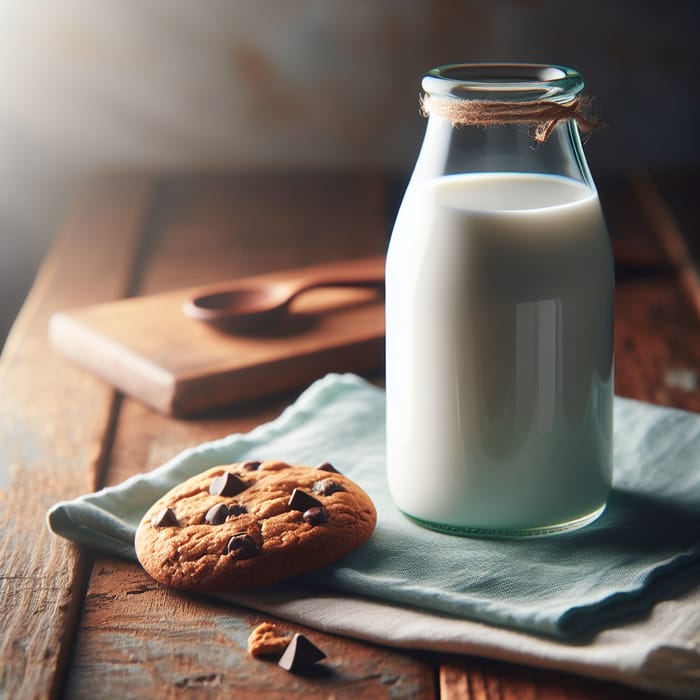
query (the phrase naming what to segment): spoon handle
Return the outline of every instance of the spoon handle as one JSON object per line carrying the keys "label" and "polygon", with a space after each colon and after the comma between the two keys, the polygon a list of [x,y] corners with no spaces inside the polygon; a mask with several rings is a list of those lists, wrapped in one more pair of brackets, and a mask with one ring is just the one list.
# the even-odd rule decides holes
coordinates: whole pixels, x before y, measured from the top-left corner
{"label": "spoon handle", "polygon": [[315,276],[300,278],[295,280],[291,280],[288,284],[288,301],[290,302],[300,294],[312,289],[319,288],[339,287],[348,288],[359,288],[380,289],[384,289],[384,274],[380,275],[369,273],[350,273],[346,275],[339,273],[331,276]]}

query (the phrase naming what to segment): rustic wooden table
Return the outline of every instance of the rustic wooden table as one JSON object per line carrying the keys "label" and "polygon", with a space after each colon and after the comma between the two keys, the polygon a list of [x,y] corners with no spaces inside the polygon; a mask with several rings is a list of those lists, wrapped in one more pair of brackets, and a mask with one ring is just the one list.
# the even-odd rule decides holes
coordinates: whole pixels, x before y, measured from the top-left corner
{"label": "rustic wooden table", "polygon": [[[311,631],[340,672],[318,680],[291,675],[275,666],[247,658],[246,636],[265,616],[202,598],[178,594],[155,584],[137,565],[81,549],[48,533],[43,521],[50,505],[153,468],[188,446],[269,421],[294,397],[290,393],[187,420],[169,418],[115,391],[50,348],[47,323],[53,311],[305,264],[383,253],[399,188],[380,174],[291,174],[272,177],[262,175],[147,179],[125,178],[92,186],[75,205],[61,228],[6,344],[0,362],[0,501],[2,550],[0,603],[4,628],[1,653],[0,696],[8,698],[53,697],[231,697],[552,698],[632,698],[642,694],[610,683],[480,659],[394,650]],[[616,337],[617,394],[700,412],[700,295],[694,268],[678,230],[699,239],[693,212],[696,178],[654,179],[643,174],[601,186],[601,195],[615,247],[618,274]]]}

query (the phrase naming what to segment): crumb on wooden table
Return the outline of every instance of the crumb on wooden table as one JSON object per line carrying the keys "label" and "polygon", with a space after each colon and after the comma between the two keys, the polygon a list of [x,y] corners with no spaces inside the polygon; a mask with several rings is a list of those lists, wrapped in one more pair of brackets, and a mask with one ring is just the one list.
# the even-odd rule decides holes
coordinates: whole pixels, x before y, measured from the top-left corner
{"label": "crumb on wooden table", "polygon": [[255,628],[248,638],[248,651],[251,656],[258,658],[280,658],[292,639],[292,635],[283,631],[276,625],[267,622],[263,622]]}

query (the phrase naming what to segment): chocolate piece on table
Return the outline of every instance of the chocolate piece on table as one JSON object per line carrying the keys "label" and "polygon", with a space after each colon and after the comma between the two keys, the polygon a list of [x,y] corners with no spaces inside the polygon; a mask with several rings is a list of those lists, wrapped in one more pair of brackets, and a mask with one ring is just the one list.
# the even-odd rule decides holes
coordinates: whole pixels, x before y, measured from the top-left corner
{"label": "chocolate piece on table", "polygon": [[303,635],[296,633],[279,660],[278,665],[288,671],[293,671],[307,667],[325,658],[326,654],[317,647]]}
{"label": "chocolate piece on table", "polygon": [[317,470],[326,471],[328,472],[339,473],[337,469],[330,463],[328,462],[324,462],[316,467]]}
{"label": "chocolate piece on table", "polygon": [[209,491],[213,495],[230,496],[234,496],[246,489],[249,486],[237,476],[229,471],[211,480]]}
{"label": "chocolate piece on table", "polygon": [[310,508],[322,506],[322,503],[305,492],[298,488],[294,488],[287,505],[294,510],[298,510],[303,512],[309,510]]}
{"label": "chocolate piece on table", "polygon": [[344,491],[346,490],[344,486],[338,482],[331,479],[323,479],[325,480],[318,481],[313,484],[312,489],[317,494],[328,496],[334,493]]}
{"label": "chocolate piece on table", "polygon": [[260,553],[260,548],[252,536],[245,532],[235,534],[231,537],[227,545],[227,553],[239,560],[252,558]]}
{"label": "chocolate piece on table", "polygon": [[224,504],[220,503],[209,509],[205,515],[205,522],[211,525],[220,525],[225,521],[229,513],[228,507]]}
{"label": "chocolate piece on table", "polygon": [[328,516],[324,507],[312,507],[304,512],[302,518],[304,521],[313,526],[319,525],[328,522]]}
{"label": "chocolate piece on table", "polygon": [[174,512],[171,508],[166,508],[156,514],[151,521],[152,526],[158,528],[172,526],[178,527],[180,524]]}
{"label": "chocolate piece on table", "polygon": [[249,511],[245,505],[238,504],[234,504],[228,507],[228,515],[236,516],[247,513]]}

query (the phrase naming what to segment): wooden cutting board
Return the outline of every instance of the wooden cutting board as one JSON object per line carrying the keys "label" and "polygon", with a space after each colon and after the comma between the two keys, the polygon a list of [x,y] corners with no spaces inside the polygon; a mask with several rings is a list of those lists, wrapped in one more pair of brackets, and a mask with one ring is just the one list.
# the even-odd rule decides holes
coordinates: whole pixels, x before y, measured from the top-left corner
{"label": "wooden cutting board", "polygon": [[[382,368],[384,360],[384,303],[381,293],[372,289],[312,289],[294,301],[289,315],[281,322],[254,335],[233,335],[189,318],[181,310],[189,289],[98,304],[57,313],[52,316],[49,329],[52,345],[67,357],[106,380],[118,389],[165,413],[185,417],[215,408],[303,387],[329,372],[364,372]],[[245,284],[294,279],[300,275],[352,271],[383,274],[384,258],[374,257],[314,266],[242,279]]]}

